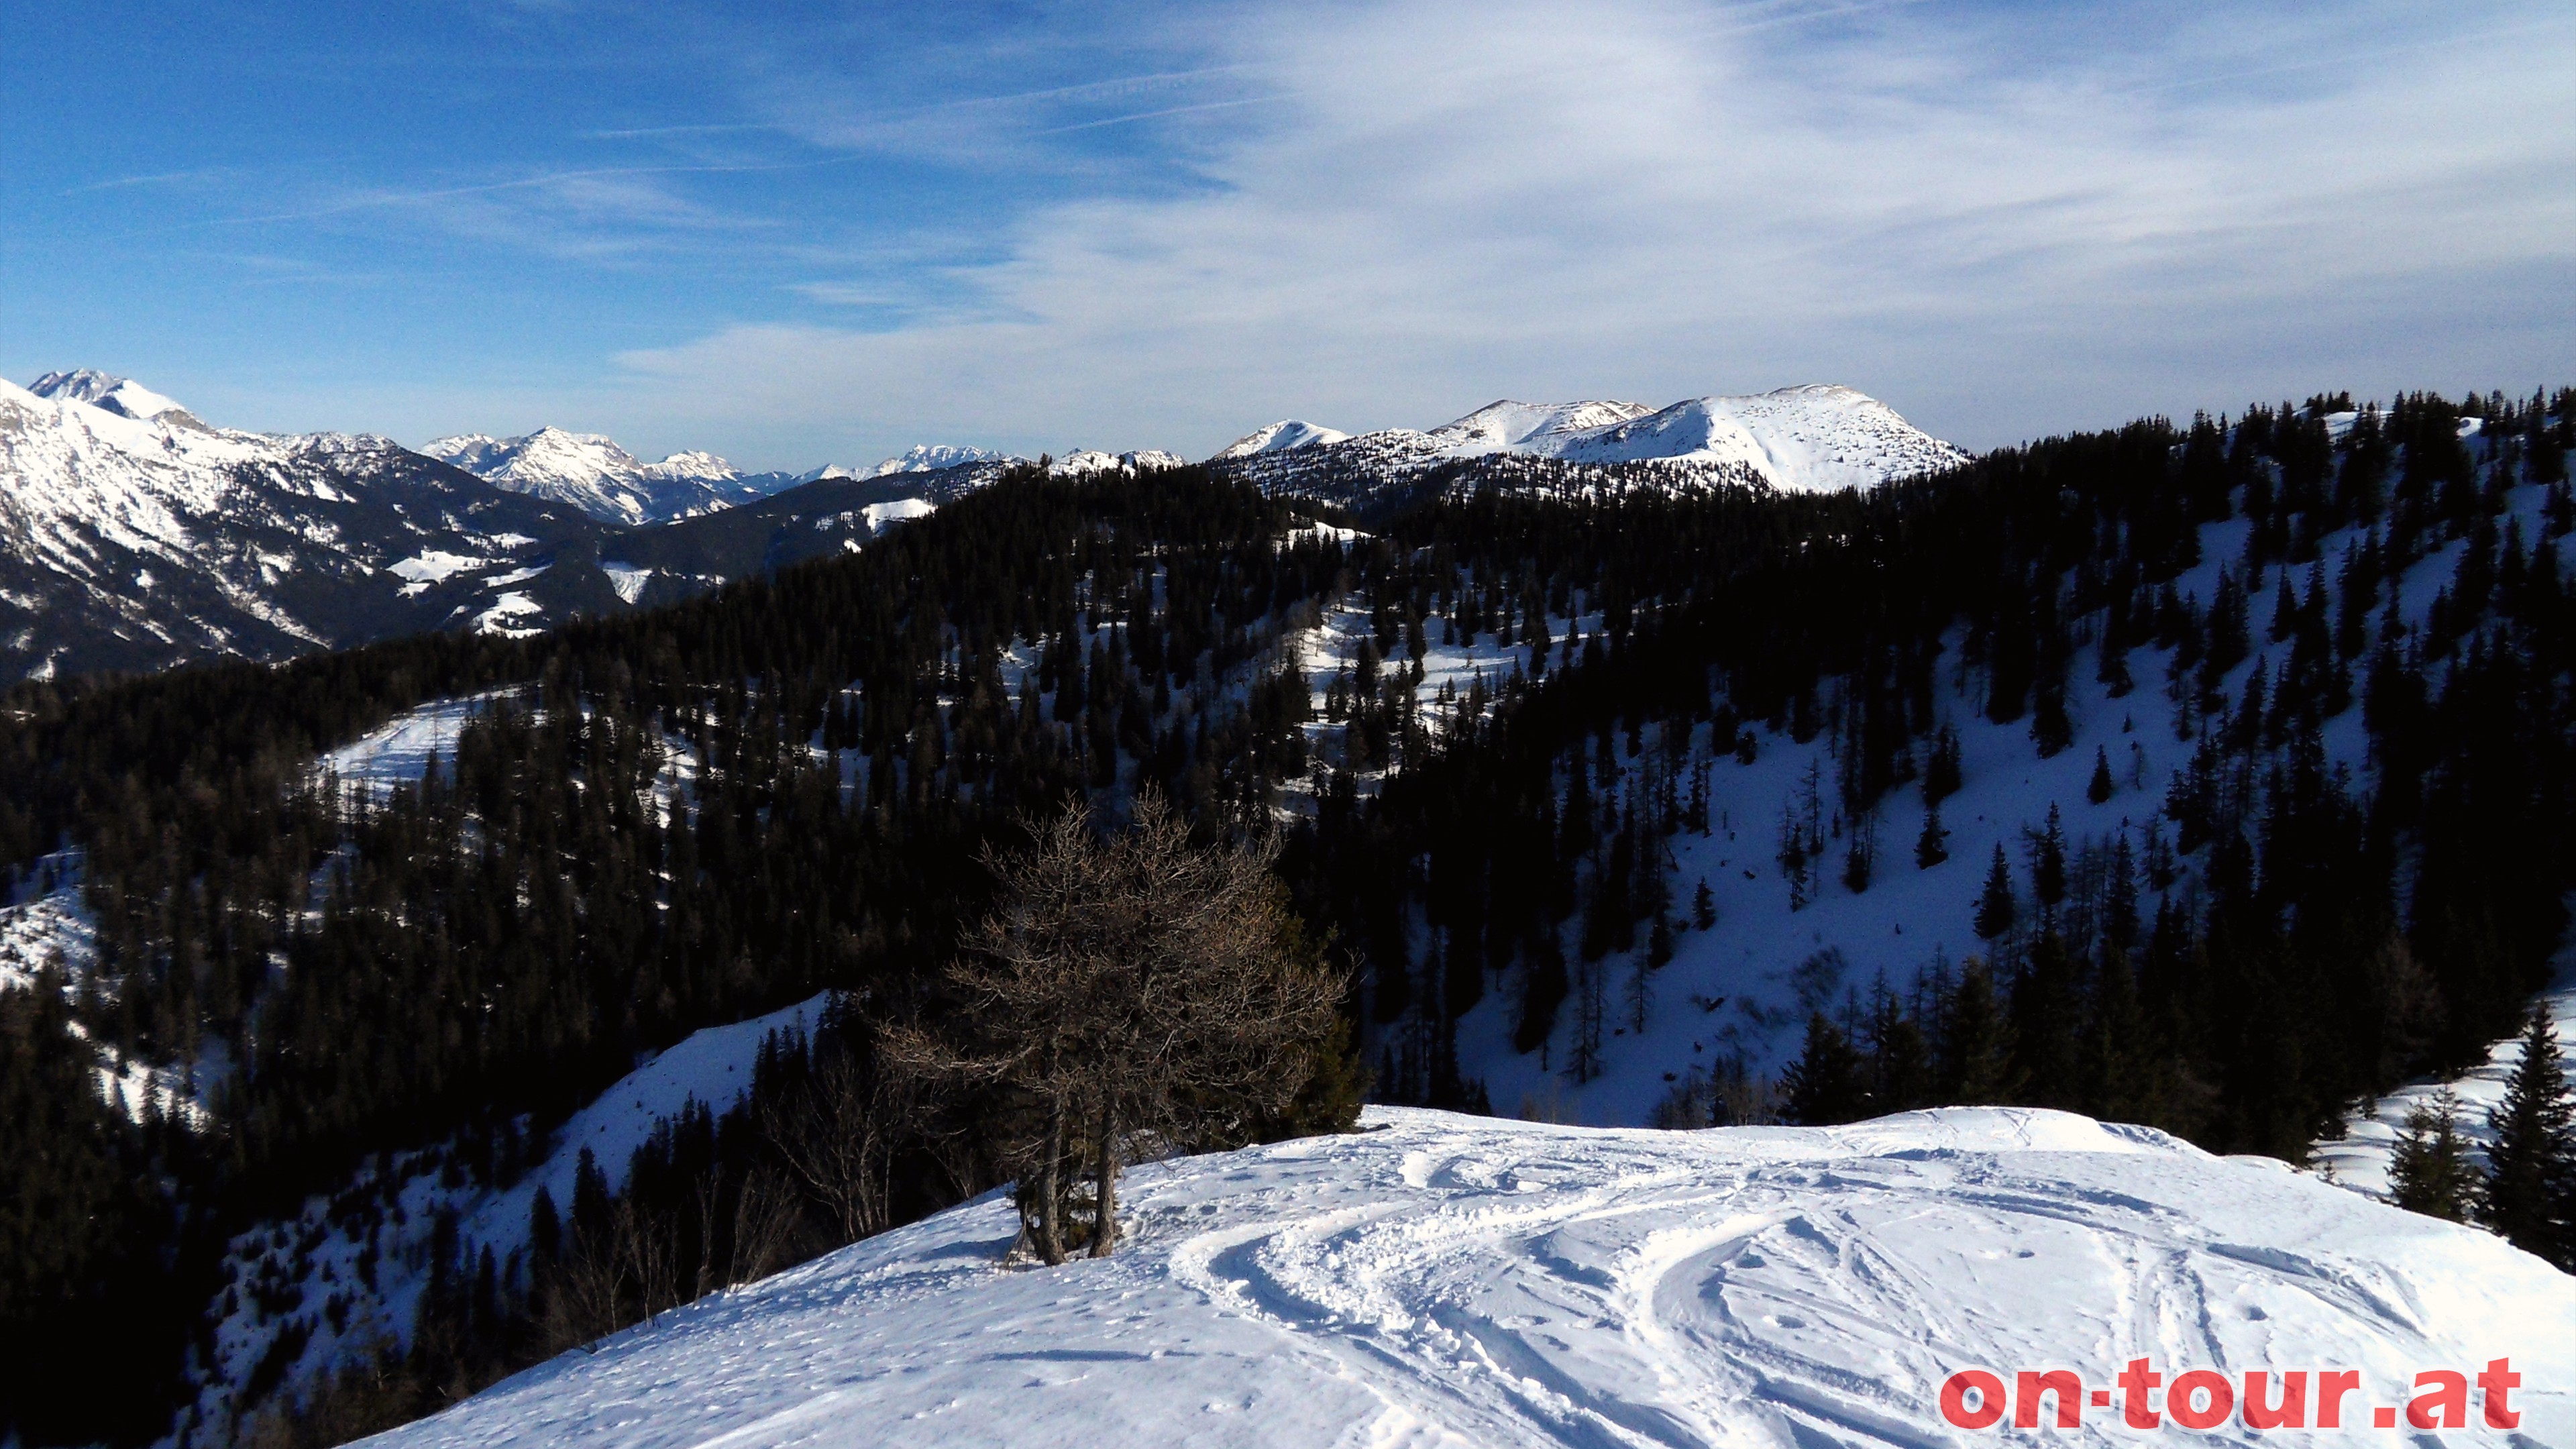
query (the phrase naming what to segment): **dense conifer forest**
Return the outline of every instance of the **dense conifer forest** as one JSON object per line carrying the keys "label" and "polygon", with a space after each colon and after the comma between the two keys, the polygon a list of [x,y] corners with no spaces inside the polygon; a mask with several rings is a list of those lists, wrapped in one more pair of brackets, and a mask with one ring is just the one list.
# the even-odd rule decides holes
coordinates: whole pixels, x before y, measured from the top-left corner
{"label": "dense conifer forest", "polygon": [[[1959,872],[1983,884],[1979,954],[1819,1005],[1786,1078],[1675,1095],[1674,1126],[1770,1114],[1827,1123],[1942,1102],[2036,1103],[2163,1127],[2216,1150],[2298,1157],[2353,1102],[2514,1034],[2565,930],[2576,770],[2576,619],[2558,542],[2575,527],[2576,392],[2524,398],[2408,396],[2330,433],[2345,397],[2056,438],[1862,495],[1620,484],[1615,472],[1500,459],[1354,520],[1188,468],[1070,480],[1027,469],[869,545],[672,607],[517,640],[440,634],[288,662],[18,686],[0,718],[0,860],[20,886],[75,870],[98,929],[95,965],[1,996],[0,1264],[0,1434],[138,1442],[165,1432],[217,1302],[269,1293],[288,1322],[333,1310],[229,1265],[229,1240],[327,1194],[334,1228],[364,1240],[407,1175],[510,1182],[557,1124],[655,1048],[831,989],[839,1005],[817,1033],[773,1042],[743,1107],[669,1121],[614,1195],[594,1172],[571,1203],[542,1200],[522,1255],[440,1240],[412,1334],[243,1432],[319,1444],[418,1414],[555,1350],[1009,1181],[995,1099],[929,1092],[879,1059],[887,1026],[941,1022],[941,974],[997,886],[979,859],[1078,797],[1113,819],[1152,785],[1211,843],[1263,840],[1321,958],[1353,978],[1343,1035],[1287,1110],[1208,1117],[1192,1148],[1345,1125],[1359,1095],[1485,1108],[1454,1023],[1489,997],[1508,1003],[1516,1046],[1580,1076],[1612,1015],[1597,962],[1623,952],[1655,968],[1699,908],[1657,862],[1768,733],[1831,742],[1834,768],[1780,824],[1779,867],[1794,891],[1830,873],[1848,889],[1940,859],[1959,705],[2062,754],[2070,687],[2166,691],[2193,735],[2143,853],[2098,858],[2051,836]],[[343,786],[316,759],[415,705],[471,695],[491,700],[423,781],[379,792]],[[1465,635],[1536,648],[1535,667],[1426,706],[1416,686],[1430,641]],[[98,1055],[210,1074],[204,1114],[117,1111],[90,1084]],[[1368,609],[1371,633],[1352,669],[1310,681],[1277,644],[1345,602]],[[2456,574],[2420,626],[2399,617],[2389,583],[2430,551],[2462,541]],[[2176,590],[2206,522],[2251,522],[2214,598]],[[2321,732],[2358,710],[2374,769],[2334,768]],[[2546,488],[2545,526],[2529,538],[2503,506],[2511,487]],[[2256,650],[2277,664],[2220,687]]]}

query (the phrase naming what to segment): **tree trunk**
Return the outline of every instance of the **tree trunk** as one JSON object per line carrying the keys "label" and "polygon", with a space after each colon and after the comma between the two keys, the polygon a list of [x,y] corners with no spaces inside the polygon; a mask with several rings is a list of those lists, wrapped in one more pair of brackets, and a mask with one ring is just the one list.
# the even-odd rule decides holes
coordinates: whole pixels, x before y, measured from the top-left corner
{"label": "tree trunk", "polygon": [[1117,1115],[1114,1099],[1103,1101],[1095,1150],[1096,1214],[1090,1256],[1103,1259],[1111,1254],[1116,1234],[1116,1200],[1115,1181],[1118,1165],[1116,1145]]}
{"label": "tree trunk", "polygon": [[1059,1093],[1050,1100],[1047,1134],[1033,1190],[1037,1200],[1037,1215],[1034,1227],[1035,1246],[1042,1260],[1049,1265],[1060,1265],[1065,1258],[1060,1222],[1060,1174],[1066,1143],[1067,1122],[1066,1103]]}

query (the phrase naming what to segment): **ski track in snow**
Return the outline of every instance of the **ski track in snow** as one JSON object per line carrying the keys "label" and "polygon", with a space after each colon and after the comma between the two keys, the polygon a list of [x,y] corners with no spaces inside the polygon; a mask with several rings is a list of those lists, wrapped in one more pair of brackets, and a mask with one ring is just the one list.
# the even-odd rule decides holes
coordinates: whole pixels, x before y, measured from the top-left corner
{"label": "ski track in snow", "polygon": [[[1602,1130],[1371,1108],[1366,1131],[1136,1169],[1127,1187],[1129,1236],[1116,1258],[1051,1270],[998,1268],[1016,1221],[999,1193],[536,1367],[456,1409],[370,1442],[385,1446],[954,1446],[1075,1441],[1157,1445],[1932,1446],[1976,1441],[1938,1418],[1939,1385],[1958,1368],[2075,1368],[2097,1386],[2142,1354],[2160,1369],[2360,1369],[2367,1402],[2394,1402],[2419,1370],[2512,1357],[2525,1382],[2519,1435],[2473,1428],[2441,1442],[2537,1445],[2576,1442],[2576,1283],[2484,1234],[2400,1212],[2259,1160],[2216,1159],[2156,1132],[2030,1109],[1946,1109],[1833,1129]],[[2068,1445],[2134,1442],[2112,1408],[2051,1437]],[[2255,1442],[2236,1426],[2178,1442]]]}

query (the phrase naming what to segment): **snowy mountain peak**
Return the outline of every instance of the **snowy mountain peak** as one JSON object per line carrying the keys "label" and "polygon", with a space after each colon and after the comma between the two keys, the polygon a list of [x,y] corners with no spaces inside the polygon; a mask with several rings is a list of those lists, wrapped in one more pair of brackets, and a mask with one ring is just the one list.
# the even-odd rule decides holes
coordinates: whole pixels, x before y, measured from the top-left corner
{"label": "snowy mountain peak", "polygon": [[129,379],[91,369],[47,372],[26,390],[38,397],[85,403],[136,421],[151,421],[171,412],[188,416],[185,408],[174,400],[154,392]]}
{"label": "snowy mountain peak", "polygon": [[1499,451],[1553,454],[1569,440],[1651,413],[1645,405],[1621,401],[1586,401],[1558,404],[1532,404],[1500,399],[1427,434],[1454,457]]}
{"label": "snowy mountain peak", "polygon": [[1300,420],[1290,419],[1275,422],[1242,437],[1218,453],[1217,458],[1236,458],[1341,442],[1348,438],[1349,434]]}
{"label": "snowy mountain peak", "polygon": [[473,473],[503,489],[568,504],[605,521],[634,525],[702,514],[743,501],[742,475],[725,459],[706,452],[680,452],[648,465],[606,436],[548,426],[514,439],[472,434],[438,439],[422,446],[422,453]]}
{"label": "snowy mountain peak", "polygon": [[441,438],[424,445],[422,451],[498,483],[551,483],[594,482],[605,475],[635,473],[642,463],[609,438],[546,426],[522,437],[502,438],[480,435]]}
{"label": "snowy mountain peak", "polygon": [[835,469],[826,469],[816,476],[857,476],[882,477],[898,474],[936,471],[968,464],[1001,460],[1006,456],[994,450],[969,445],[926,444],[916,445],[899,455],[882,461],[862,476]]}
{"label": "snowy mountain peak", "polygon": [[1956,465],[1970,458],[1965,450],[1921,432],[1883,403],[1849,387],[1812,383],[1749,396],[1702,396],[1658,408],[1621,400],[1533,403],[1502,399],[1429,431],[1396,428],[1347,437],[1335,435],[1289,440],[1291,423],[1274,424],[1234,443],[1210,462],[1230,463],[1268,488],[1354,501],[1350,496],[1454,460],[1516,455],[1592,465],[1675,464],[1685,476],[1757,482],[1788,492],[1863,488]]}
{"label": "snowy mountain peak", "polygon": [[1186,461],[1176,455],[1157,449],[1136,450],[1113,454],[1097,450],[1076,448],[1052,462],[1048,471],[1059,476],[1072,476],[1100,472],[1122,472],[1131,473],[1184,466]]}
{"label": "snowy mountain peak", "polygon": [[[0,382],[0,678],[102,668],[148,669],[187,659],[227,655],[270,658],[392,633],[440,627],[461,601],[432,587],[450,576],[505,569],[542,570],[549,541],[589,533],[564,513],[496,495],[380,438],[351,434],[268,435],[210,427],[150,390],[105,374],[54,373],[31,390]],[[416,568],[435,558],[455,564],[424,580]]]}
{"label": "snowy mountain peak", "polygon": [[729,480],[741,476],[738,470],[725,459],[708,452],[691,450],[674,453],[658,462],[643,466],[640,471],[646,477],[671,479]]}

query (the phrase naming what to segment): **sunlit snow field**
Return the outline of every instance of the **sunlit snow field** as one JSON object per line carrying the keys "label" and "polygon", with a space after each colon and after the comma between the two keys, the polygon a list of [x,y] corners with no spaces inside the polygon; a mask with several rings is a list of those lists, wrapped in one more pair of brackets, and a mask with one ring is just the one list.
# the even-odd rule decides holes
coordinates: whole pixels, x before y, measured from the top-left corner
{"label": "sunlit snow field", "polygon": [[[2441,1443],[2537,1445],[2576,1443],[2576,1281],[2477,1231],[2400,1212],[2263,1160],[2216,1159],[2161,1134],[2032,1109],[1950,1109],[1831,1129],[1605,1130],[1370,1108],[1363,1132],[1150,1166],[1130,1174],[1130,1238],[1115,1258],[1051,1270],[1003,1267],[1016,1217],[999,1193],[533,1368],[459,1408],[372,1441],[387,1446],[922,1446],[1533,1445],[1928,1446],[1996,1438],[1948,1429],[1936,1409],[1942,1381],[1958,1369],[2070,1368],[2106,1387],[2130,1357],[2149,1356],[2161,1371],[2350,1368],[2364,1375],[2347,1423],[2401,1397],[2420,1368],[2477,1368],[2507,1355],[2523,1378],[2520,1431],[2449,1431]],[[2049,1430],[2052,1443],[2138,1443],[2113,1410],[2089,1409],[2081,1430]],[[2227,1428],[2173,1442],[2248,1442],[2263,1437]]]}

